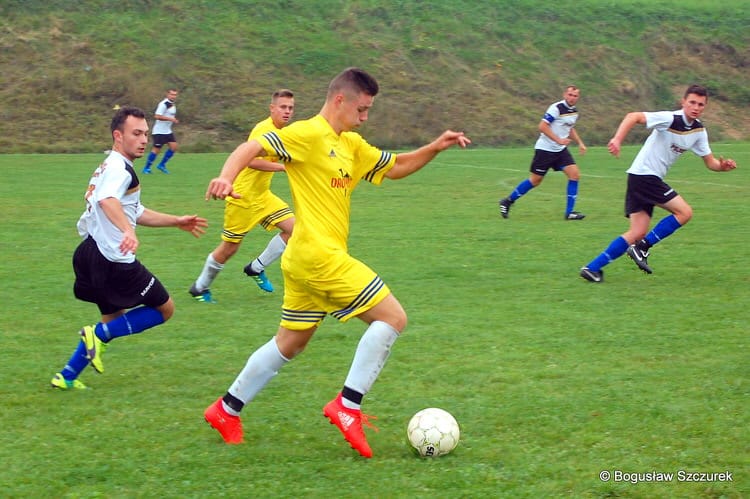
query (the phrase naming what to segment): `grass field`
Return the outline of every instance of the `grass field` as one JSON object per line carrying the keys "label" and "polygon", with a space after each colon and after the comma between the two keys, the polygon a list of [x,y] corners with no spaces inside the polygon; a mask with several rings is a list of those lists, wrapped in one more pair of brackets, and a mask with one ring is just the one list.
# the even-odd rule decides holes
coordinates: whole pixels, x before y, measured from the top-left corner
{"label": "grass field", "polygon": [[[692,154],[680,160],[667,179],[695,208],[694,220],[652,251],[653,276],[643,274],[625,257],[606,268],[606,281],[599,286],[581,280],[577,271],[627,227],[622,212],[626,168],[637,150],[628,146],[619,161],[597,147],[578,159],[583,172],[578,208],[589,216],[582,222],[563,222],[564,175],[554,174],[514,206],[509,220],[499,218],[496,202],[526,176],[531,148],[447,151],[416,176],[376,188],[365,184],[355,193],[350,251],[379,272],[406,308],[411,322],[365,403],[365,411],[377,415],[380,433],[368,433],[375,457],[361,460],[321,415],[321,407],[340,389],[363,327],[357,320],[342,325],[328,318],[304,354],[289,364],[245,411],[246,445],[226,446],[202,419],[203,409],[225,391],[250,354],[277,330],[281,293],[263,294],[241,273],[242,266],[263,248],[270,235],[256,229],[213,286],[216,305],[193,303],[186,292],[220,235],[223,203],[202,200],[208,180],[217,174],[226,154],[177,154],[170,165],[173,174],[143,177],[143,204],[157,210],[206,215],[212,226],[199,241],[178,230],[141,228],[139,258],[160,278],[176,300],[177,313],[165,326],[112,343],[106,354],[106,373],[98,375],[88,368],[81,378],[91,390],[59,392],[49,388],[49,378],[63,367],[77,341],[77,329],[98,319],[96,307],[73,299],[70,257],[78,241],[75,229],[86,181],[102,155],[0,155],[2,282],[0,419],[0,497],[39,497],[357,497],[748,497],[750,493],[748,426],[748,354],[747,187],[750,176],[750,143],[712,144],[715,153],[735,158],[741,167],[732,173],[712,173]],[[462,427],[462,441],[452,454],[435,460],[414,458],[405,442],[406,423],[416,411],[432,405],[452,411]],[[714,483],[600,481],[602,471],[631,473],[732,472],[733,482]],[[289,199],[284,176],[276,176],[274,191]],[[268,269],[278,289],[282,283],[278,263]]]}

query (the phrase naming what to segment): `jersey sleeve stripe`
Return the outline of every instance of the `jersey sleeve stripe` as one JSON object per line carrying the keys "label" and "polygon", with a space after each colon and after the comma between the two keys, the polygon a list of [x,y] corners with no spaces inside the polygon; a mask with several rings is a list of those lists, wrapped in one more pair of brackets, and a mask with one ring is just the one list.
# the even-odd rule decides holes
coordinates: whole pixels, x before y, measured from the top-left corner
{"label": "jersey sleeve stripe", "polygon": [[269,143],[280,160],[285,163],[291,162],[291,156],[286,150],[281,140],[278,135],[274,132],[269,132],[263,135],[263,136]]}
{"label": "jersey sleeve stripe", "polygon": [[380,158],[373,168],[365,176],[365,180],[370,181],[370,183],[377,173],[388,165],[392,157],[392,153],[384,151],[381,151],[381,155]]}

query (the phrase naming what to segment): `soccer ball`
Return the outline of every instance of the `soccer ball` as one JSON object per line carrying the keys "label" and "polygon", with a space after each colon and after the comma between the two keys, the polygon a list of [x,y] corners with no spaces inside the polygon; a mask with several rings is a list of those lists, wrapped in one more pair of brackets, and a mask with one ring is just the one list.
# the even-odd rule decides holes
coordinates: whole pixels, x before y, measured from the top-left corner
{"label": "soccer ball", "polygon": [[460,436],[459,426],[455,418],[445,410],[438,408],[426,408],[416,413],[409,422],[407,428],[407,437],[410,444],[421,457],[438,457],[449,453],[457,446]]}

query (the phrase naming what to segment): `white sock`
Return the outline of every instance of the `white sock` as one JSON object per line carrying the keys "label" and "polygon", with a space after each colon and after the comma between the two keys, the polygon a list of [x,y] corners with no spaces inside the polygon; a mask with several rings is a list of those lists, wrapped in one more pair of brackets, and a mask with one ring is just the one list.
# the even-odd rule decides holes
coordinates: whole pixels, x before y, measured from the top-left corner
{"label": "white sock", "polygon": [[[228,390],[230,394],[246,404],[255,397],[289,360],[282,355],[279,350],[274,337],[269,341],[254,352],[249,358],[245,366]],[[231,414],[236,411],[227,411]]]}
{"label": "white sock", "polygon": [[[358,345],[347,377],[345,381],[344,386],[364,395],[368,393],[383,368],[390,353],[390,348],[399,336],[398,331],[387,323],[380,321],[373,321],[363,335]],[[359,409],[360,405],[342,398],[342,402],[345,407],[352,409]]]}
{"label": "white sock", "polygon": [[206,260],[201,273],[195,283],[197,290],[201,292],[209,288],[220,271],[224,268],[224,264],[219,263],[213,258],[212,254],[209,254]]}
{"label": "white sock", "polygon": [[254,272],[259,273],[263,271],[265,267],[279,258],[283,253],[286,247],[286,244],[279,233],[271,239],[262,253],[251,263],[251,267]]}

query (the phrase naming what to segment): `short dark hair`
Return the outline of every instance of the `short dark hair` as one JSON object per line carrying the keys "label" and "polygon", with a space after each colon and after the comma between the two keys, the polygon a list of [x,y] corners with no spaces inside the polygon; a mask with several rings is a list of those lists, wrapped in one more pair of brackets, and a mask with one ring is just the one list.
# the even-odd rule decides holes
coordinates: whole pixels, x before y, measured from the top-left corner
{"label": "short dark hair", "polygon": [[116,130],[123,131],[125,121],[129,116],[133,116],[137,118],[141,118],[145,119],[146,116],[143,110],[139,108],[131,106],[123,106],[118,109],[112,119],[110,127],[112,133]]}
{"label": "short dark hair", "polygon": [[691,84],[685,92],[684,97],[686,97],[690,94],[694,94],[696,95],[708,97],[708,91],[706,87],[696,84]]}
{"label": "short dark hair", "polygon": [[376,96],[379,90],[379,86],[375,78],[363,70],[355,67],[349,67],[337,75],[329,84],[327,97],[330,98],[335,94],[343,90],[353,91],[357,93],[363,93],[370,96]]}
{"label": "short dark hair", "polygon": [[294,98],[294,94],[291,90],[287,89],[283,88],[285,89],[280,89],[275,91],[272,95],[272,102],[274,102],[279,98]]}

